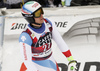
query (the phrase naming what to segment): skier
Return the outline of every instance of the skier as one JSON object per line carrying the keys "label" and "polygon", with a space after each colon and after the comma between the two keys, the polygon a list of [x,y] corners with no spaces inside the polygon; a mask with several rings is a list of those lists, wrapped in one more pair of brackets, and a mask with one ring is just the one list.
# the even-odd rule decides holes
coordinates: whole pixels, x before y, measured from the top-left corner
{"label": "skier", "polygon": [[68,65],[69,70],[75,70],[77,69],[76,64],[77,66],[77,63],[73,58],[71,54],[70,50],[60,35],[56,29],[56,28],[53,22],[52,22],[46,18],[43,17],[44,12],[43,11],[42,7],[41,6],[38,2],[34,1],[30,1],[26,3],[25,3],[22,8],[22,14],[24,17],[28,22],[29,23],[25,30],[22,32],[19,38],[19,42],[21,47],[20,47],[22,55],[23,61],[22,65],[20,69],[20,71],[60,71],[57,64],[52,55],[52,50],[51,48],[52,44],[52,40],[50,39],[53,39],[57,44],[61,51],[67,58],[69,62],[69,67]]}

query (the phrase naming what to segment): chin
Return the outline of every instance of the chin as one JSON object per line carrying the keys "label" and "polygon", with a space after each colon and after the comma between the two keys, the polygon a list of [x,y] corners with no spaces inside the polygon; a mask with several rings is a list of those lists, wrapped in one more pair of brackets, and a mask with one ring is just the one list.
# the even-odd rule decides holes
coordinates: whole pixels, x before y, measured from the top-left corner
{"label": "chin", "polygon": [[44,23],[44,21],[40,22],[43,23]]}
{"label": "chin", "polygon": [[38,23],[42,25],[44,23],[42,22],[40,23]]}

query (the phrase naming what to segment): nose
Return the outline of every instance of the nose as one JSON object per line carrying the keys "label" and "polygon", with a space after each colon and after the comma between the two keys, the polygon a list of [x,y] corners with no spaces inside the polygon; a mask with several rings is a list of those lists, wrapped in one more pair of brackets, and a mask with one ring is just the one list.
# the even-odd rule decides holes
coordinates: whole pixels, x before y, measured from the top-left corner
{"label": "nose", "polygon": [[43,15],[42,13],[40,17],[43,17]]}

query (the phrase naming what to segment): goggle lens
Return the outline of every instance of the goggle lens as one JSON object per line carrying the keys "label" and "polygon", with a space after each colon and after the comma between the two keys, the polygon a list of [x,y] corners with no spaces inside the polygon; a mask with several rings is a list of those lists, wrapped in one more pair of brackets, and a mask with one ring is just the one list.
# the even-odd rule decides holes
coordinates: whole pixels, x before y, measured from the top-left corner
{"label": "goggle lens", "polygon": [[40,9],[35,12],[34,15],[35,18],[40,18],[38,17],[42,16],[40,15],[45,13],[43,11],[41,7]]}

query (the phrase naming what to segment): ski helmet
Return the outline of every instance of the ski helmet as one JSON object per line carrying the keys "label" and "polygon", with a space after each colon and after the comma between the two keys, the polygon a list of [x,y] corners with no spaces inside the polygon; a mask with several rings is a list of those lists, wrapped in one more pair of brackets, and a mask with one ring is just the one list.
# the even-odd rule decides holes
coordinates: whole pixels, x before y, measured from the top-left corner
{"label": "ski helmet", "polygon": [[41,14],[45,14],[44,13],[42,9],[42,7],[38,2],[34,1],[30,1],[26,3],[25,3],[22,8],[22,14],[25,18],[30,24],[33,23],[37,24],[39,23],[35,23],[35,19],[33,18],[37,18],[41,16]]}

